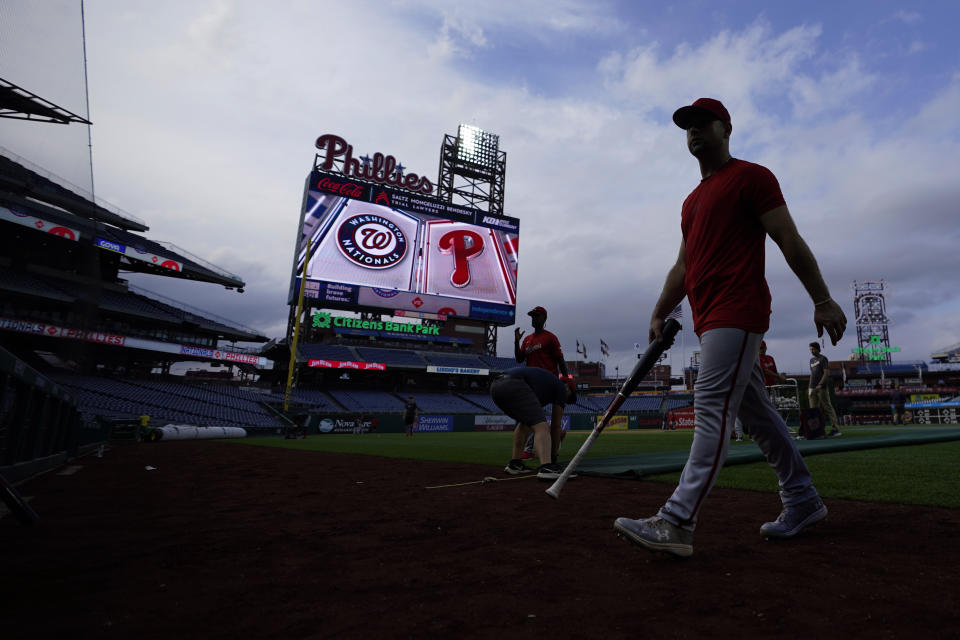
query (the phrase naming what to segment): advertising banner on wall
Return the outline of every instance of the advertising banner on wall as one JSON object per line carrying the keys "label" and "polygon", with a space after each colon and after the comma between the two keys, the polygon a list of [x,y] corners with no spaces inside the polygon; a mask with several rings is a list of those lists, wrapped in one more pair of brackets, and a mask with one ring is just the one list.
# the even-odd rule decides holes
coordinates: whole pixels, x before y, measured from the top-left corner
{"label": "advertising banner on wall", "polygon": [[103,249],[124,255],[128,258],[156,265],[157,266],[175,271],[182,271],[183,266],[181,262],[165,257],[145,251],[110,240],[101,238],[96,238],[93,245]]}
{"label": "advertising banner on wall", "polygon": [[428,415],[420,414],[418,417],[415,432],[452,432],[454,424],[453,415]]}
{"label": "advertising banner on wall", "polygon": [[386,363],[370,362],[342,361],[319,359],[312,359],[308,361],[308,367],[363,370],[374,370],[385,371],[387,367]]}
{"label": "advertising banner on wall", "polygon": [[299,292],[300,281],[305,268],[304,296],[325,306],[350,309],[375,307],[390,311],[406,311],[465,317],[498,324],[513,325],[515,312],[519,239],[519,222],[516,218],[499,217],[406,191],[356,182],[342,175],[313,171],[308,177],[292,277],[290,300]]}
{"label": "advertising banner on wall", "polygon": [[57,224],[45,219],[30,214],[26,214],[16,209],[10,209],[0,206],[0,220],[4,220],[39,231],[52,234],[65,239],[73,241],[77,241],[80,236],[80,231],[72,228]]}
{"label": "advertising banner on wall", "polygon": [[686,408],[673,410],[668,413],[668,423],[672,428],[681,429],[694,429],[695,415],[693,406]]}
{"label": "advertising banner on wall", "polygon": [[477,415],[475,418],[475,431],[512,431],[515,426],[515,421],[511,418],[505,415]]}
{"label": "advertising banner on wall", "polygon": [[54,338],[62,338],[85,341],[99,344],[168,353],[239,364],[250,364],[261,368],[272,367],[272,361],[259,355],[198,346],[164,342],[94,330],[85,330],[42,323],[0,317],[0,330],[5,330]]}
{"label": "advertising banner on wall", "polygon": [[457,375],[489,375],[489,369],[483,368],[456,367],[448,366],[436,366],[430,365],[426,367],[428,373],[452,374]]}
{"label": "advertising banner on wall", "polygon": [[[610,420],[605,428],[607,430],[619,431],[620,430],[627,430],[629,426],[629,415],[614,415]],[[595,425],[599,423],[603,416],[597,415],[595,419],[596,420]]]}

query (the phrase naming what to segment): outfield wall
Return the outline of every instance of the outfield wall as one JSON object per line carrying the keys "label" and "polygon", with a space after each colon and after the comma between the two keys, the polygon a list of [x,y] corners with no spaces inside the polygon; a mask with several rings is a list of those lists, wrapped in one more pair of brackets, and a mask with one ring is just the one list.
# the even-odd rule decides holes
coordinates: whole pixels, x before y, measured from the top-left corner
{"label": "outfield wall", "polygon": [[[306,423],[307,435],[358,433],[405,433],[406,429],[402,414],[392,413],[331,413],[317,412],[309,414]],[[419,414],[415,433],[472,432],[481,431],[513,431],[514,421],[505,415],[471,414]],[[644,414],[622,414],[614,417],[606,430],[648,429],[661,427],[661,417]],[[571,430],[591,430],[600,418],[600,414],[572,414],[563,418]]]}

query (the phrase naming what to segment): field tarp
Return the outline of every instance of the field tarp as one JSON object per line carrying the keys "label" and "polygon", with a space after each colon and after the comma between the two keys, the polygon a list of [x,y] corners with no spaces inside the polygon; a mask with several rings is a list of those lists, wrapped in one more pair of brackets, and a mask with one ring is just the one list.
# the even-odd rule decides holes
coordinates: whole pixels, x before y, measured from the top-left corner
{"label": "field tarp", "polygon": [[[888,447],[916,445],[960,440],[960,427],[918,429],[908,432],[867,436],[845,436],[796,442],[804,457],[820,454]],[[612,457],[585,459],[576,471],[583,475],[637,479],[651,475],[680,471],[686,463],[690,450],[684,450]],[[730,446],[725,466],[766,461],[757,445]]]}

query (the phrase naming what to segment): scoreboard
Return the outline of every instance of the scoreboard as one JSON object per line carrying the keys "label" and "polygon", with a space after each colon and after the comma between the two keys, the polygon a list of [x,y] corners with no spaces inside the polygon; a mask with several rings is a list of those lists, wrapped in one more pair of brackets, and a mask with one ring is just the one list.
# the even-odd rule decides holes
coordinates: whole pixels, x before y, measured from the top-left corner
{"label": "scoreboard", "polygon": [[409,192],[351,180],[346,176],[313,170],[308,177],[302,209],[289,300],[295,300],[302,283],[305,299],[316,301],[317,306],[358,310],[382,310],[395,315],[422,313],[445,317],[456,316],[504,325],[514,324],[519,246],[519,221]]}

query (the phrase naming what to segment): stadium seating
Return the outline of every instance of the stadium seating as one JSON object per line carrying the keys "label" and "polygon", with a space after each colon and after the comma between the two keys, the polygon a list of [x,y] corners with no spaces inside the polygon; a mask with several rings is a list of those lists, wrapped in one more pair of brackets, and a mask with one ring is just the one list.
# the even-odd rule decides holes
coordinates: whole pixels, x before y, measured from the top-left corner
{"label": "stadium seating", "polygon": [[621,407],[622,411],[659,411],[663,402],[663,395],[644,395],[642,396],[632,396],[626,399]]}
{"label": "stadium seating", "polygon": [[565,414],[595,414],[599,412],[590,405],[586,406],[579,401],[572,405],[567,405],[565,408]]}
{"label": "stadium seating", "polygon": [[681,395],[677,396],[671,395],[666,398],[665,409],[668,411],[675,409],[688,407],[693,405],[693,395]]}
{"label": "stadium seating", "polygon": [[110,418],[136,418],[142,415],[150,415],[152,424],[172,422],[205,426],[278,427],[282,424],[269,410],[263,407],[256,393],[244,398],[239,394],[225,394],[216,389],[176,382],[118,380],[59,372],[51,376],[73,393],[83,414],[92,414]]}
{"label": "stadium seating", "polygon": [[427,364],[422,357],[417,353],[413,351],[393,349],[386,349],[366,347],[356,347],[355,350],[360,357],[360,360],[366,362],[379,362],[395,366],[410,366],[423,367]]}
{"label": "stadium seating", "polygon": [[602,395],[583,395],[578,397],[578,403],[586,408],[591,408],[594,412],[601,413],[605,412],[613,400],[614,396],[610,394],[606,394]]}
{"label": "stadium seating", "polygon": [[421,355],[428,365],[468,368],[486,369],[490,368],[488,364],[475,355],[464,355],[440,353],[425,353],[421,352]]}
{"label": "stadium seating", "polygon": [[164,309],[153,304],[145,298],[132,294],[105,290],[101,292],[100,305],[105,310],[136,316],[148,318],[155,321],[161,321],[171,323],[180,323],[182,318]]}
{"label": "stadium seating", "polygon": [[[315,409],[320,409],[331,412],[341,412],[345,410],[324,391],[308,389],[297,389],[295,388],[291,394],[291,403],[295,405],[305,406]],[[285,399],[285,393],[272,394],[274,400],[279,403]]]}
{"label": "stadium seating", "polygon": [[337,389],[328,392],[331,397],[348,411],[382,411],[395,412],[402,411],[405,405],[405,401],[399,399],[396,395],[384,391],[350,390]]}
{"label": "stadium seating", "polygon": [[495,405],[489,394],[460,394],[461,397],[473,404],[481,408],[481,410],[489,413],[498,414],[503,412]]}
{"label": "stadium seating", "polygon": [[355,352],[354,348],[342,345],[326,344],[304,344],[299,347],[301,356],[308,360],[318,359],[340,361],[362,361],[362,358]]}
{"label": "stadium seating", "polygon": [[55,286],[42,276],[0,268],[0,290],[8,291],[51,299],[59,301],[72,302],[77,297]]}
{"label": "stadium seating", "polygon": [[502,371],[522,365],[513,358],[509,358],[486,355],[481,355],[477,357],[485,363],[493,371]]}
{"label": "stadium seating", "polygon": [[480,412],[479,406],[461,397],[455,395],[444,393],[414,393],[413,397],[420,411],[424,413],[476,413]]}

